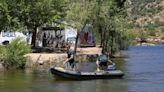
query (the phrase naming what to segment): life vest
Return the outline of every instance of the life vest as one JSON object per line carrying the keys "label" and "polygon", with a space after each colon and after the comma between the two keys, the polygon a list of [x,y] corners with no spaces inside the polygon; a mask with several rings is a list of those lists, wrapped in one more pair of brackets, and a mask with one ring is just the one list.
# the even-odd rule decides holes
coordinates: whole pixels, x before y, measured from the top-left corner
{"label": "life vest", "polygon": [[[71,56],[72,54],[73,56],[74,52],[72,49],[69,49],[67,52],[67,58],[70,58]],[[71,65],[73,62],[74,62],[74,58],[68,61]]]}

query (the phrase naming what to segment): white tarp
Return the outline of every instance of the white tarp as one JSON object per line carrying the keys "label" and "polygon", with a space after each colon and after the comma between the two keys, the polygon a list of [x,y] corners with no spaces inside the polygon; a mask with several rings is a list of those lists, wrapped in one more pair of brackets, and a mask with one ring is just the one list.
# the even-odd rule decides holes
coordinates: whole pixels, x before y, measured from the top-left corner
{"label": "white tarp", "polygon": [[65,30],[65,40],[66,42],[75,43],[75,39],[77,35],[77,30],[70,27],[66,27],[68,28],[65,28],[64,32]]}

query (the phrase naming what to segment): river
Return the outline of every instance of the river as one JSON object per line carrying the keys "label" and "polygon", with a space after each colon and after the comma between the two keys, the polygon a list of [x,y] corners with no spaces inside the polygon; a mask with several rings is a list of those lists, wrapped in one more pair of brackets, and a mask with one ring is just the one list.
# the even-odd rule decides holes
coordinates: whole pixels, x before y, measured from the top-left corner
{"label": "river", "polygon": [[[125,76],[121,79],[98,80],[73,81],[69,81],[55,80],[49,72],[45,72],[44,70],[36,71],[27,70],[23,71],[23,70],[16,71],[0,72],[0,92],[163,92],[164,88],[164,45],[159,45],[157,46],[132,46],[126,51],[122,51],[122,54],[123,58],[115,59],[114,61],[116,64],[118,69],[122,70],[125,74]],[[90,62],[86,63],[82,63],[81,66],[81,70],[84,71],[94,71],[95,67],[95,62]]]}

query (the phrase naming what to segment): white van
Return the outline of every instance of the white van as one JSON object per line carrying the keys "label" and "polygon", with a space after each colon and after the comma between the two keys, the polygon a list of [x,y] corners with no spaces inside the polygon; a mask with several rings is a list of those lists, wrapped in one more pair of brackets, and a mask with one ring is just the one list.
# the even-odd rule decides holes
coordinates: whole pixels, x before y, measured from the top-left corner
{"label": "white van", "polygon": [[21,32],[0,32],[0,45],[4,45],[9,43],[14,39],[18,37],[19,37],[23,38],[21,39],[27,42],[27,38],[29,38]]}

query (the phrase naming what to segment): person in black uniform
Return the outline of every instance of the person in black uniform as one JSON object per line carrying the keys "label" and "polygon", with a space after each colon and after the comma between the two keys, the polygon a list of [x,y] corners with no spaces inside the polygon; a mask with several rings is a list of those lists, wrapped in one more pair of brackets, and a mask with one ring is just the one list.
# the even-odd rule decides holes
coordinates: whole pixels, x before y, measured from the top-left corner
{"label": "person in black uniform", "polygon": [[70,47],[70,45],[68,45],[66,46],[67,50],[67,58],[65,62],[63,63],[66,64],[67,64],[67,69],[69,67],[73,70],[75,67],[75,61],[74,56],[74,52]]}

